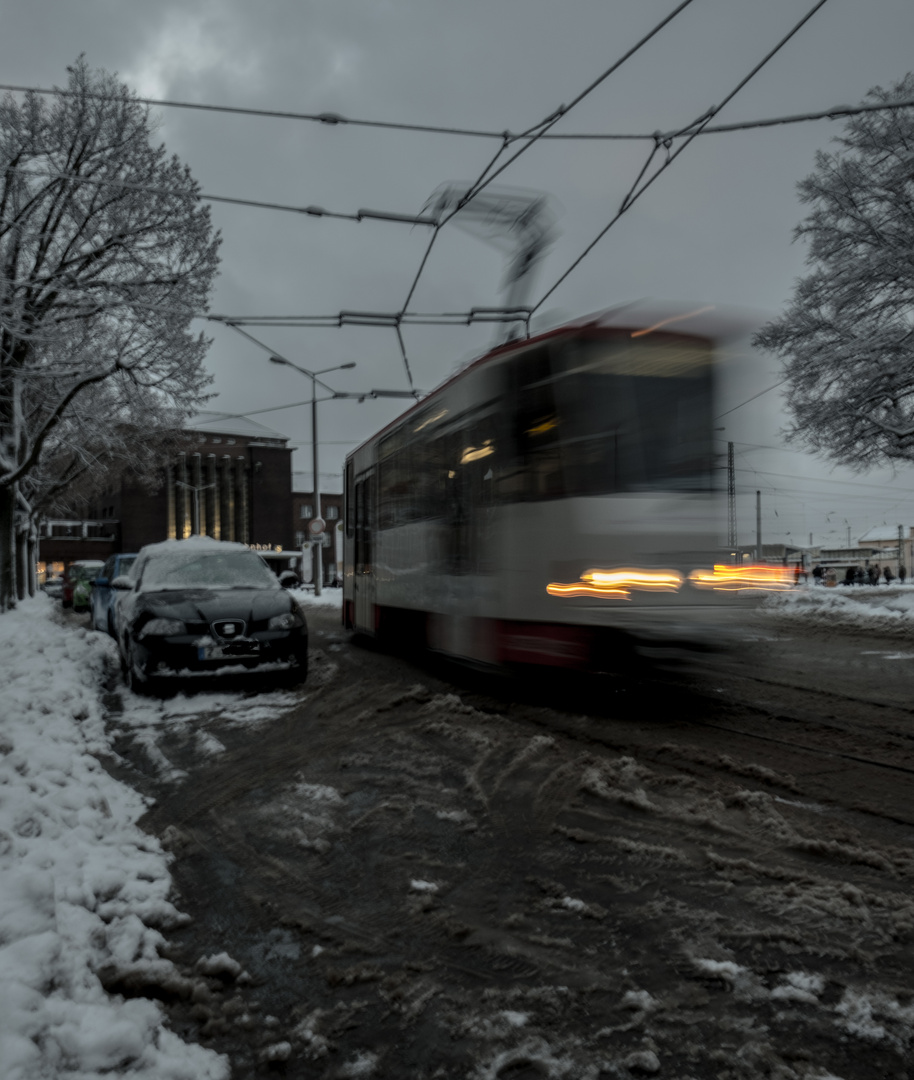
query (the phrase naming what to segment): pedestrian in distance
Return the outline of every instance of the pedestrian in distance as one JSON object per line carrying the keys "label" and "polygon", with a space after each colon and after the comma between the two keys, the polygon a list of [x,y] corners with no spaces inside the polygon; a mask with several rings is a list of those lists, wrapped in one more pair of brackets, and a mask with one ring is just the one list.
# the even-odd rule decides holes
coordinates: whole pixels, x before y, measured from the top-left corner
{"label": "pedestrian in distance", "polygon": [[855,585],[863,586],[865,583],[865,574],[863,568],[858,565],[855,569]]}
{"label": "pedestrian in distance", "polygon": [[823,585],[824,569],[820,564],[816,564],[812,571],[815,585]]}
{"label": "pedestrian in distance", "polygon": [[905,584],[906,574],[906,568],[904,564],[900,564],[898,574],[899,584],[904,585]]}
{"label": "pedestrian in distance", "polygon": [[887,565],[884,569],[883,573],[884,575],[886,585],[889,586],[891,585],[894,576],[890,566]]}
{"label": "pedestrian in distance", "polygon": [[880,569],[877,563],[868,567],[867,571],[868,581],[871,586],[875,586],[878,582],[880,574]]}
{"label": "pedestrian in distance", "polygon": [[851,586],[855,584],[856,570],[855,566],[848,566],[846,569],[843,584],[846,586]]}

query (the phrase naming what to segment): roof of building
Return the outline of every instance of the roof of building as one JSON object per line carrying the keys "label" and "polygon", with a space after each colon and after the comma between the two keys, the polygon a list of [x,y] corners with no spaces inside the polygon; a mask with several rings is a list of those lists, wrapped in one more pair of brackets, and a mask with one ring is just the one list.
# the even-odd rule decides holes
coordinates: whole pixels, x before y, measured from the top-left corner
{"label": "roof of building", "polygon": [[[872,528],[859,538],[859,543],[870,542],[878,542],[891,541],[897,543],[899,532],[899,525],[887,525],[883,524]],[[903,538],[908,533],[908,529],[901,525]]]}
{"label": "roof of building", "polygon": [[189,430],[259,439],[279,439],[287,442],[289,437],[247,417],[211,411],[203,411],[187,419],[184,426]]}

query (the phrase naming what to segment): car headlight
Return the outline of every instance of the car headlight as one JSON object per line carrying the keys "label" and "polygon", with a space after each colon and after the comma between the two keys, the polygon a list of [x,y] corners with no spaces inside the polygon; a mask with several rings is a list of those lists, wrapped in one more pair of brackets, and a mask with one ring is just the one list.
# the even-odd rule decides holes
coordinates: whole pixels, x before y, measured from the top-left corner
{"label": "car headlight", "polygon": [[292,611],[284,614],[274,616],[269,619],[267,629],[270,630],[288,630],[304,626],[304,620],[299,611]]}
{"label": "car headlight", "polygon": [[182,634],[186,632],[185,624],[181,620],[166,618],[154,618],[145,624],[140,632],[137,636],[141,638],[148,636],[164,636]]}

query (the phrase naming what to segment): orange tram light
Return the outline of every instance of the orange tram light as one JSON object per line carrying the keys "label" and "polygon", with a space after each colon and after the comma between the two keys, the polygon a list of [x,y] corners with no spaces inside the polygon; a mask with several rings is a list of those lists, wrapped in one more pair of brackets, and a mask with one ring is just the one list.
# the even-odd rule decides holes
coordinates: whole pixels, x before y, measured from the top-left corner
{"label": "orange tram light", "polygon": [[693,570],[689,575],[689,582],[696,588],[724,591],[743,591],[747,590],[782,591],[793,586],[793,575],[789,568],[760,564],[738,565],[723,565],[719,564],[714,566],[713,571]]}
{"label": "orange tram light", "polygon": [[677,592],[682,585],[683,576],[680,572],[671,570],[646,570],[631,568],[623,568],[616,570],[588,570],[581,574],[579,581],[570,584],[554,583],[547,584],[547,593],[556,596],[591,596],[614,599],[630,599],[631,590],[657,592]]}
{"label": "orange tram light", "polygon": [[[683,574],[674,570],[650,570],[631,568],[623,568],[615,570],[586,570],[575,583],[549,583],[545,588],[549,595],[560,597],[573,597],[582,596],[609,599],[630,600],[632,591],[663,592],[678,592],[686,579]],[[731,592],[754,591],[779,591],[792,587],[792,576],[789,569],[764,565],[728,565],[718,564],[711,570],[692,570],[687,579],[693,588]]]}

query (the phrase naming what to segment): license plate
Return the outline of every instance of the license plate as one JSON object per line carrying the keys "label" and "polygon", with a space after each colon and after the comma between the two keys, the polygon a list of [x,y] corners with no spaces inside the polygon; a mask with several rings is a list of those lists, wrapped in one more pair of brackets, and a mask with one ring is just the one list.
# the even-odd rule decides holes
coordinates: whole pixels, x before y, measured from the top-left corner
{"label": "license plate", "polygon": [[259,642],[239,642],[222,645],[211,645],[198,647],[198,660],[212,660],[257,658],[260,654]]}

